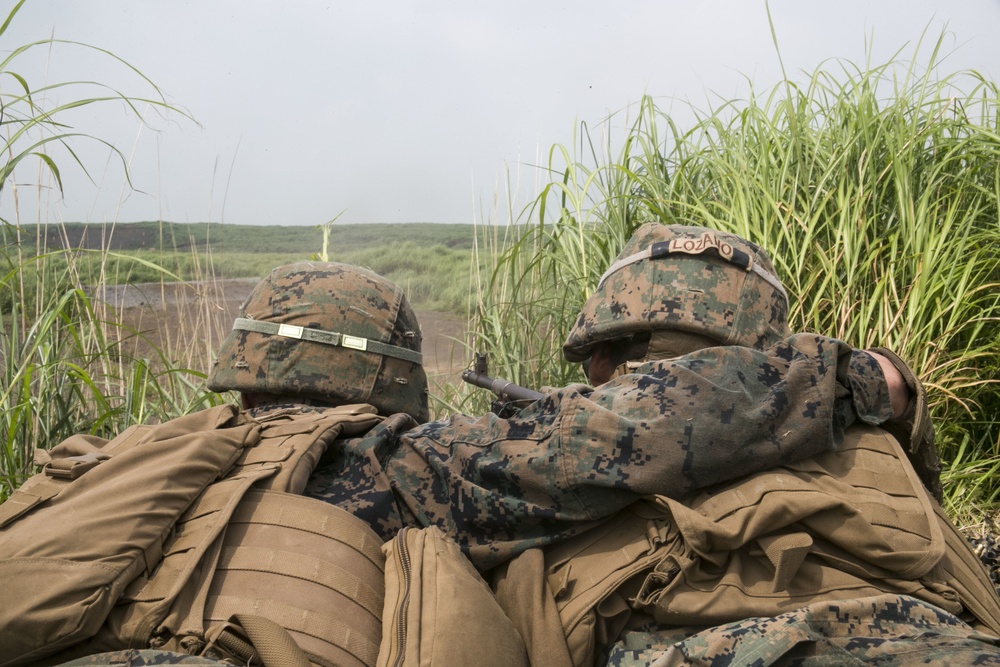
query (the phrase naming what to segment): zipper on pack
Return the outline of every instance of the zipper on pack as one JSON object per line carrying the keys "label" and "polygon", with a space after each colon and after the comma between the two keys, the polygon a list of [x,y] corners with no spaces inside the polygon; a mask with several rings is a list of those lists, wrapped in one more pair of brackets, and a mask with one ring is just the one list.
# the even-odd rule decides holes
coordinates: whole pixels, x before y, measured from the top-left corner
{"label": "zipper on pack", "polygon": [[396,616],[397,620],[395,642],[396,654],[395,659],[392,663],[393,667],[399,667],[404,663],[407,629],[407,610],[411,589],[412,578],[411,567],[411,560],[406,539],[408,528],[404,526],[396,536],[397,547],[395,555],[400,571],[400,585],[401,591],[397,601]]}

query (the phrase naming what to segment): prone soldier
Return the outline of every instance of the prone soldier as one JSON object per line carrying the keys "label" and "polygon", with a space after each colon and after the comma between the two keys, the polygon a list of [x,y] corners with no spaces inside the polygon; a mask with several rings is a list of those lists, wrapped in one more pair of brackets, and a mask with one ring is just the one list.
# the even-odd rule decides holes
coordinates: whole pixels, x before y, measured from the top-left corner
{"label": "prone soldier", "polygon": [[[999,660],[1000,600],[979,560],[941,510],[940,470],[923,388],[901,359],[885,349],[872,353],[887,377],[907,388],[896,392],[890,420],[854,420],[832,448],[750,472],[738,449],[730,466],[749,474],[690,486],[688,494],[654,491],[607,522],[606,526],[537,553],[526,552],[500,569],[496,576],[498,596],[524,636],[534,638],[528,653],[547,664],[672,665],[994,664]],[[593,385],[612,386],[635,381],[667,361],[688,366],[714,359],[724,345],[746,350],[781,350],[788,329],[785,293],[764,250],[738,237],[702,228],[648,224],[636,231],[587,301],[563,348],[567,360],[585,362]],[[703,411],[689,417],[695,424],[715,416],[710,403],[691,402]],[[548,605],[531,604],[538,596],[547,597]]]}

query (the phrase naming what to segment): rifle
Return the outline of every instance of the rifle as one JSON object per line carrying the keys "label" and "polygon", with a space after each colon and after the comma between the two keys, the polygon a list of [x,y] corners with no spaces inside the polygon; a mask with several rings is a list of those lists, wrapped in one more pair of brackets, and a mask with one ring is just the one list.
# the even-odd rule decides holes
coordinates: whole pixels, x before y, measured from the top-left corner
{"label": "rifle", "polygon": [[542,398],[545,394],[524,387],[504,379],[488,376],[487,354],[476,352],[473,367],[462,372],[462,380],[475,386],[489,390],[494,393],[497,398],[491,402],[491,411],[502,417],[509,417],[513,416],[529,403]]}

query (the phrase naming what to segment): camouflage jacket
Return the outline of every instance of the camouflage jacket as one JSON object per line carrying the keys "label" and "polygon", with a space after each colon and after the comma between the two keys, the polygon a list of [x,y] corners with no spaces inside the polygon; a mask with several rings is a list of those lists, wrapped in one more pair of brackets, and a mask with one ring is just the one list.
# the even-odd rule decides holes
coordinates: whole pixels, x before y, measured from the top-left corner
{"label": "camouflage jacket", "polygon": [[886,594],[851,600],[822,601],[775,617],[757,617],[705,629],[655,627],[652,631],[636,630],[627,634],[599,664],[611,667],[751,667],[787,666],[804,667],[839,667],[845,665],[878,665],[884,667],[975,665],[1000,665],[1000,639],[976,631],[958,617],[928,603],[909,596]]}
{"label": "camouflage jacket", "polygon": [[858,420],[871,424],[883,423],[892,413],[884,378],[873,358],[836,340],[811,334],[798,334],[763,352],[736,346],[710,348],[674,360],[650,362],[595,389],[578,384],[554,391],[512,418],[455,416],[416,427],[406,415],[393,415],[364,436],[333,444],[311,478],[305,494],[333,502],[366,520],[386,539],[405,525],[437,525],[455,538],[476,566],[484,571],[531,547],[544,546],[577,534],[648,493],[680,498],[708,486],[836,448],[846,427]]}

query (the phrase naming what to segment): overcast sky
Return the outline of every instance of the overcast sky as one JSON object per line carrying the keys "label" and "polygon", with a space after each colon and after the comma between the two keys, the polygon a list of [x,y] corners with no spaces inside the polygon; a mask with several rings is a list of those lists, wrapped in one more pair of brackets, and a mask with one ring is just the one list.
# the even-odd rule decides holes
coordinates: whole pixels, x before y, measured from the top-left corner
{"label": "overcast sky", "polygon": [[[42,221],[162,220],[243,224],[320,224],[343,212],[343,222],[470,222],[506,215],[494,212],[493,199],[504,192],[504,174],[510,172],[520,202],[534,195],[540,175],[532,165],[554,144],[571,144],[575,126],[583,120],[593,127],[649,94],[683,120],[685,102],[703,109],[718,101],[747,95],[749,78],[757,89],[770,88],[781,76],[764,0],[670,0],[621,2],[518,0],[491,3],[463,1],[215,0],[28,0],[0,41],[3,52],[49,35],[105,48],[127,61],[158,85],[171,103],[188,110],[194,121],[174,113],[163,117],[144,107],[151,127],[142,128],[116,103],[68,116],[74,129],[110,141],[130,159],[134,192],[125,187],[122,171],[99,143],[74,142],[95,183],[88,181],[65,154],[55,154],[64,172],[65,197],[43,196]],[[825,60],[841,58],[864,65],[869,42],[872,61],[880,65],[900,50],[909,59],[924,32],[932,43],[946,30],[944,72],[973,68],[995,81],[1000,75],[1000,0],[771,0],[770,6],[782,58],[791,78],[802,78]],[[111,59],[65,44],[20,55],[6,69],[25,75],[31,86],[85,78],[142,97],[151,92],[141,79]],[[37,161],[17,171],[19,220],[39,220]],[[0,216],[14,220],[13,188],[0,193]],[[49,99],[62,104],[74,99],[74,91],[62,88]],[[0,86],[9,94],[15,80],[3,77]],[[611,128],[624,126],[626,116],[620,113]],[[1,0],[5,16],[14,2]]]}

